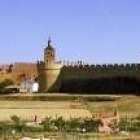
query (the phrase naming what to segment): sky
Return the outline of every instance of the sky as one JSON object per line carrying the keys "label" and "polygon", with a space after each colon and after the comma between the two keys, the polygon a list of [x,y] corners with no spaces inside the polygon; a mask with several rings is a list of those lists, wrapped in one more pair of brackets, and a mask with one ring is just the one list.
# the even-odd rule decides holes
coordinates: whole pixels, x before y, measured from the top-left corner
{"label": "sky", "polygon": [[95,64],[104,63],[135,63],[139,62],[140,58],[140,0],[0,0],[0,63],[27,62],[35,62],[39,60],[43,60],[43,53],[44,49],[47,45],[48,39],[51,35],[52,45],[56,50],[57,61],[81,61]]}

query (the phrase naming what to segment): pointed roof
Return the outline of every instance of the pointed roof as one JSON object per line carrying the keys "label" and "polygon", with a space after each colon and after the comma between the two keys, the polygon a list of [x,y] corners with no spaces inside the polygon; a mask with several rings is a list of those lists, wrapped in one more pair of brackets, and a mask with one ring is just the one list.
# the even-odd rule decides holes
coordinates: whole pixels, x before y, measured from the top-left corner
{"label": "pointed roof", "polygon": [[48,44],[46,48],[45,49],[45,50],[49,50],[54,51],[54,49],[51,44],[51,38],[49,36],[48,43]]}

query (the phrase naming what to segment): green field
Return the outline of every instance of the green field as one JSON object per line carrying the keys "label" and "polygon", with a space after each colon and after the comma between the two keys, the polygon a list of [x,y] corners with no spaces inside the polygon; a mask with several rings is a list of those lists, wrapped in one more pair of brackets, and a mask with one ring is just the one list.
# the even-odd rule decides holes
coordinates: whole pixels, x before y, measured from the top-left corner
{"label": "green field", "polygon": [[[11,115],[17,115],[23,119],[32,120],[34,119],[34,115],[36,114],[41,118],[43,118],[47,116],[56,116],[56,114],[61,116],[61,115],[65,118],[69,118],[70,116],[77,117],[80,115],[84,117],[87,115],[88,116],[104,114],[113,114],[117,109],[120,116],[121,117],[126,117],[126,115],[129,117],[135,117],[139,115],[140,113],[140,98],[139,96],[129,95],[123,95],[119,96],[115,95],[81,95],[59,94],[30,94],[26,93],[28,94],[17,94],[1,95],[0,98],[0,121],[4,121],[9,120]],[[73,137],[77,140],[77,137],[81,137],[80,138],[80,140],[92,140],[96,139],[101,140],[139,140],[140,138],[139,134],[132,134],[128,136],[113,135],[95,134],[81,134],[78,136],[78,134],[68,135],[68,140],[72,140],[74,138]],[[71,105],[77,105],[77,107],[76,108],[71,107]],[[61,140],[66,139],[61,136]],[[33,136],[36,134],[32,133],[31,135]]]}
{"label": "green field", "polygon": [[130,95],[119,95],[121,96],[115,95],[89,95],[67,94],[50,94],[52,93],[46,94],[32,94],[28,93],[26,94],[17,94],[1,95],[0,98],[0,109],[14,109],[20,111],[22,111],[22,109],[69,109],[70,104],[75,103],[79,103],[81,104],[83,109],[86,109],[91,112],[91,114],[95,115],[104,114],[110,114],[114,113],[114,111],[118,110],[120,117],[125,117],[126,115],[132,117],[136,116],[140,114],[140,96]]}
{"label": "green field", "polygon": [[96,101],[90,102],[86,102],[87,107],[91,112],[93,114],[108,114],[112,113],[116,110],[118,110],[118,112],[120,116],[121,117],[125,117],[126,115],[130,117],[134,117],[140,115],[140,98],[139,96],[135,96],[126,95],[122,96],[119,100],[111,101],[99,101],[101,102]]}

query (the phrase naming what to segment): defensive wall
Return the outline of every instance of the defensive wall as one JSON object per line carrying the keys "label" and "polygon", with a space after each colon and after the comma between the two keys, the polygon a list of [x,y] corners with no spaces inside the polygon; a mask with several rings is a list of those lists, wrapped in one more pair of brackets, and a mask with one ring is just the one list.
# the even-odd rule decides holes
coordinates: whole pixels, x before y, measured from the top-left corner
{"label": "defensive wall", "polygon": [[[48,76],[45,76],[46,74],[47,69],[45,69],[45,64],[42,60],[42,62],[38,62],[38,68],[40,76],[39,75],[42,84],[41,85],[42,89],[40,89],[45,91],[45,83],[48,79],[52,79],[54,78],[56,79],[48,91],[49,92],[68,92],[72,93],[77,92],[91,93],[95,92],[98,93],[98,91],[103,92],[111,93],[120,92],[139,92],[140,90],[138,86],[140,87],[140,64],[138,63],[115,64],[101,64],[103,65],[97,64],[87,64],[80,62],[82,61],[74,62],[56,62],[57,65],[60,65],[60,72],[56,74],[56,71],[50,70]],[[131,90],[127,88],[130,87],[133,86]],[[57,66],[54,70],[58,68]],[[120,87],[121,89],[117,88]],[[113,88],[108,88],[111,87]]]}
{"label": "defensive wall", "polygon": [[21,80],[26,80],[32,78],[34,78],[38,76],[38,72],[36,63],[26,62],[14,62],[16,63],[8,64],[4,64],[0,65],[0,81],[2,81],[6,79],[10,79],[16,84],[21,82]]}
{"label": "defensive wall", "polygon": [[125,93],[140,93],[140,64],[138,63],[115,64],[91,64],[85,63],[81,61],[73,62],[68,62],[70,61],[64,62],[61,61],[57,62],[56,59],[55,50],[52,46],[51,44],[51,40],[48,40],[48,44],[46,48],[44,50],[44,61],[39,61],[35,63],[22,62],[10,64],[9,66],[5,65],[0,66],[0,74],[7,75],[5,74],[13,75],[11,76],[15,81],[15,83],[20,81],[24,79],[25,80],[31,78],[37,78],[39,83],[40,88],[40,92],[68,92],[72,93],[76,92],[81,93],[83,92],[88,93],[102,92],[101,93],[105,92],[109,93],[120,93],[118,92]]}
{"label": "defensive wall", "polygon": [[[22,76],[27,79],[33,77],[38,77],[38,80],[40,84],[40,91],[42,92],[46,92],[46,82],[50,88],[47,92],[93,92],[98,91],[103,92],[104,88],[101,91],[101,88],[105,86],[108,87],[112,86],[113,87],[119,85],[119,87],[123,86],[127,86],[134,85],[134,86],[133,90],[137,90],[138,93],[140,90],[138,87],[140,87],[140,64],[138,63],[115,64],[90,64],[84,63],[80,61],[76,62],[55,62],[55,64],[53,68],[49,70],[46,70],[44,61],[39,61],[36,63],[32,63],[20,62],[7,65],[2,65],[0,68],[0,81],[4,80],[5,79],[11,79],[16,83],[20,83],[23,77]],[[113,91],[106,88],[105,88],[108,92]],[[114,92],[118,90],[119,93],[119,89],[114,88]],[[114,83],[114,85],[111,84]],[[50,84],[53,83],[52,85]]]}
{"label": "defensive wall", "polygon": [[[140,75],[140,64],[138,63],[134,63],[118,64],[101,64],[103,65],[97,64],[82,64],[72,63],[72,65],[68,63],[65,62],[65,63],[62,68],[62,72],[60,73],[66,74],[70,74],[74,73],[81,74],[79,73],[86,74],[92,74],[94,75],[92,76],[97,76],[93,74],[111,74],[113,75],[120,74],[128,74],[126,75],[130,74],[134,75],[136,74],[137,76]],[[61,64],[63,64],[62,62]]]}

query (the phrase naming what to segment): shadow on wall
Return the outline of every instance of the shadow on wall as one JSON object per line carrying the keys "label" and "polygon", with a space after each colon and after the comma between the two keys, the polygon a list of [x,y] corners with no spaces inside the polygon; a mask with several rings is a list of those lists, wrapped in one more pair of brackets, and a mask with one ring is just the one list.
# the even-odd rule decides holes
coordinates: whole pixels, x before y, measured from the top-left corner
{"label": "shadow on wall", "polygon": [[37,62],[37,66],[36,64],[38,76],[37,80],[39,84],[39,92],[45,91],[45,88],[46,80],[44,68],[45,66],[44,62],[40,61],[41,62]]}
{"label": "shadow on wall", "polygon": [[61,78],[59,92],[64,93],[94,93],[109,94],[107,93],[116,94],[132,94],[130,93],[136,94],[140,94],[140,77],[138,73],[137,75],[134,73],[129,74],[126,72],[125,74],[121,72],[121,71],[116,74],[117,73],[113,72],[104,73],[100,71],[91,71],[85,70],[81,71],[77,68],[73,68],[63,67],[61,70]]}
{"label": "shadow on wall", "polygon": [[[77,69],[78,70],[73,70],[76,68],[69,69],[69,71],[67,67],[63,67],[62,66],[61,71],[57,79],[53,85],[52,85],[48,91],[49,92],[72,93],[91,93],[89,94],[95,93],[108,94],[106,93],[117,94],[130,94],[128,93],[139,94],[140,92],[140,76],[138,75],[131,75],[127,74],[123,75],[121,73],[116,75],[113,73],[112,75],[111,73],[105,74],[101,74],[97,75],[96,73],[91,73],[87,71],[81,71]],[[40,65],[38,68],[39,76],[39,80],[41,84],[40,87],[40,91],[44,91],[45,89],[46,78],[45,73],[44,71],[40,69]]]}
{"label": "shadow on wall", "polygon": [[127,94],[131,93],[138,94],[140,93],[140,79],[135,77],[128,77],[118,76],[114,77],[114,76],[112,77],[103,77],[87,79],[81,79],[83,78],[75,79],[63,79],[61,82],[60,92],[69,93],[100,93],[105,94],[109,93],[116,94]]}

